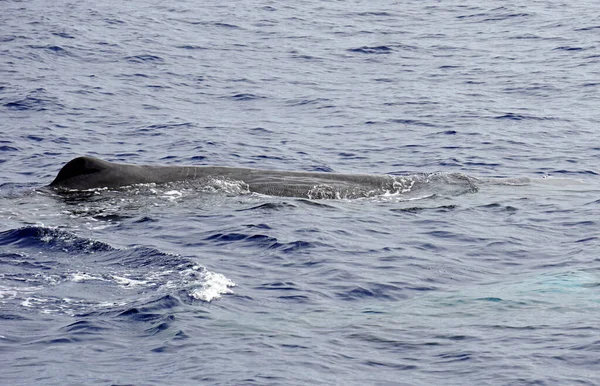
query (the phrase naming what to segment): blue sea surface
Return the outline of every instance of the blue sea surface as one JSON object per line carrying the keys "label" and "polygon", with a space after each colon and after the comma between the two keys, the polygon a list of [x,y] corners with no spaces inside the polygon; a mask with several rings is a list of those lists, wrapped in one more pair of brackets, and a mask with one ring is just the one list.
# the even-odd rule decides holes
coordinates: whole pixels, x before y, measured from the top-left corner
{"label": "blue sea surface", "polygon": [[[204,2],[0,0],[0,385],[14,385],[600,385],[600,134],[600,20],[596,1],[528,1],[272,1]],[[233,182],[151,184],[64,194],[46,188],[66,162],[81,154],[116,162],[158,165],[214,165],[276,170],[395,175],[406,179],[432,177],[426,191],[391,192],[368,198],[323,200],[252,194]],[[452,176],[470,181],[469,189],[456,189]]]}

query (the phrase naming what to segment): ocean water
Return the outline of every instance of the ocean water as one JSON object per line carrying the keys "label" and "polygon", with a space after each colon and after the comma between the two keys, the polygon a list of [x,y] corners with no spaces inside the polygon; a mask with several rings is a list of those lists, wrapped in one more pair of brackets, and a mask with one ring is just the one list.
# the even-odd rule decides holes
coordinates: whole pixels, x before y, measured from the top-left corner
{"label": "ocean water", "polygon": [[[595,385],[600,383],[600,189],[598,164],[600,160],[600,18],[594,1],[391,1],[201,2],[0,0],[0,385],[435,385]],[[140,164],[241,166],[261,169],[397,175],[407,179],[433,176],[425,192],[407,191],[366,198],[321,200],[251,194],[228,180],[201,186],[186,184],[146,185],[63,194],[44,188],[67,161],[82,154],[113,161]],[[449,177],[458,175],[472,182],[468,189],[457,189]]]}

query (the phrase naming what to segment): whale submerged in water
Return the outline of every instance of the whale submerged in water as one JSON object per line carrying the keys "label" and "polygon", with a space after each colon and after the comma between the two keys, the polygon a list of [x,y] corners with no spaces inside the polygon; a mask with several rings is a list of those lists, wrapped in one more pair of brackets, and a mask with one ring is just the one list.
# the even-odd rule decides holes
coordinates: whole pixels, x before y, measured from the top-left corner
{"label": "whale submerged in water", "polygon": [[269,195],[316,199],[327,198],[352,198],[369,197],[389,193],[407,193],[436,181],[445,186],[446,193],[457,194],[476,191],[475,179],[459,173],[435,174],[407,177],[388,175],[343,174],[316,172],[275,171],[246,168],[205,166],[161,166],[122,164],[110,162],[91,157],[84,156],[75,158],[66,164],[51,183],[50,187],[66,190],[85,190],[101,188],[115,188],[137,184],[188,181],[210,182],[216,180],[221,180],[240,183],[246,191]]}

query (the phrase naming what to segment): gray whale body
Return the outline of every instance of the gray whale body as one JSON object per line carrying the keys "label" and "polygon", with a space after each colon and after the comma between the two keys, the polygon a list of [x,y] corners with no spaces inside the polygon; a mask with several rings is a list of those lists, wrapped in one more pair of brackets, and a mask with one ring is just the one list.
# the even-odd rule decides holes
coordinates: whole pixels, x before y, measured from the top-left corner
{"label": "gray whale body", "polygon": [[84,156],[75,158],[62,167],[55,179],[51,182],[50,187],[69,190],[85,190],[101,188],[116,188],[130,185],[148,183],[162,183],[193,180],[208,181],[213,178],[243,183],[248,191],[269,195],[317,199],[322,198],[347,198],[368,197],[388,192],[393,193],[409,191],[415,183],[404,178],[387,175],[341,174],[333,173],[311,172],[273,171],[247,168],[203,166],[162,166],[138,165],[114,163],[91,157]]}

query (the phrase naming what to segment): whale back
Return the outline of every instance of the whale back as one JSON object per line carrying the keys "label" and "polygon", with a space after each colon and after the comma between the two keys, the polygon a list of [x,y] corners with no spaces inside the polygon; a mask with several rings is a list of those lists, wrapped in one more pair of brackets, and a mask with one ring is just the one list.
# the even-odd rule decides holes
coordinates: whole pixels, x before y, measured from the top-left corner
{"label": "whale back", "polygon": [[87,156],[74,158],[64,165],[50,185],[55,188],[73,190],[83,190],[99,188],[114,188],[142,183],[159,183],[212,178],[243,182],[250,191],[270,195],[298,197],[336,197],[340,192],[344,196],[362,196],[375,189],[393,190],[394,179],[390,176],[348,175],[330,173],[269,171],[254,169],[222,167],[176,166],[159,166],[137,165],[114,163]]}
{"label": "whale back", "polygon": [[78,157],[68,162],[59,172],[56,177],[50,184],[51,187],[82,190],[103,187],[109,188],[138,183],[153,182],[151,175],[145,168],[132,165],[117,164],[91,157],[84,156]]}
{"label": "whale back", "polygon": [[64,182],[72,178],[100,172],[108,167],[108,162],[90,157],[77,157],[64,165],[50,185],[53,186],[59,186],[64,185]]}
{"label": "whale back", "polygon": [[108,168],[108,162],[90,157],[77,157],[63,166],[55,178],[49,185],[53,187],[69,187],[74,183],[83,179],[83,176],[88,176],[94,174],[99,173]]}
{"label": "whale back", "polygon": [[342,174],[301,171],[280,171],[230,167],[200,166],[184,166],[138,165],[114,163],[85,156],[73,159],[60,170],[50,187],[69,190],[84,190],[100,188],[117,188],[131,185],[149,183],[165,183],[183,181],[198,180],[200,184],[220,184],[224,181],[238,183],[248,191],[270,195],[321,199],[326,198],[348,198],[369,197],[386,193],[407,193],[429,187],[437,192],[441,189],[452,194],[460,194],[478,190],[473,179],[459,173],[402,177],[387,175]]}

